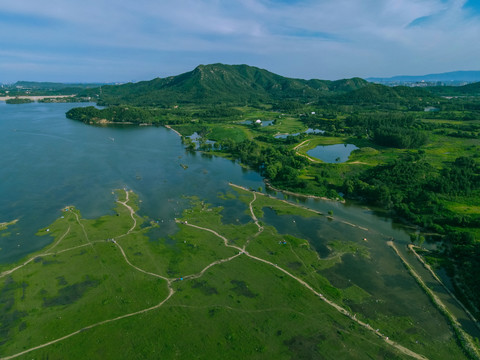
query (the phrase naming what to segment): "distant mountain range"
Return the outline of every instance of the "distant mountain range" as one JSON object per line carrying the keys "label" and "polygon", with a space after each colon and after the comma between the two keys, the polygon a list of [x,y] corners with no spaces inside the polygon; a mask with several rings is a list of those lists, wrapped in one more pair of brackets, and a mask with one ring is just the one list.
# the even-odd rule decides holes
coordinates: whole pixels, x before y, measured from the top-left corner
{"label": "distant mountain range", "polygon": [[463,85],[467,83],[478,82],[480,81],[480,71],[455,71],[443,73],[414,76],[409,76],[405,75],[386,78],[372,77],[365,80],[372,82],[384,84],[391,84],[414,83],[424,82],[433,83],[438,82],[443,83],[446,85],[452,85],[454,84]]}
{"label": "distant mountain range", "polygon": [[[97,99],[98,105],[121,105],[167,107],[183,104],[189,104],[214,106],[219,105],[248,105],[271,104],[287,106],[286,102],[297,101],[301,103],[344,104],[414,104],[431,100],[438,96],[480,96],[480,82],[459,86],[444,86],[452,84],[446,81],[480,81],[480,71],[462,71],[421,76],[399,76],[386,79],[390,83],[378,84],[370,82],[376,79],[379,83],[381,78],[369,78],[369,82],[360,78],[343,79],[335,81],[314,79],[307,80],[283,77],[263,69],[247,65],[210,64],[197,66],[194,70],[175,76],[119,85],[18,82],[11,86],[11,94],[29,89],[29,93],[70,94]],[[443,86],[433,86],[435,81],[443,81]],[[390,87],[383,85],[410,85]],[[424,88],[414,88],[410,86],[420,86]],[[418,85],[413,82],[424,81]]]}
{"label": "distant mountain range", "polygon": [[[84,90],[92,96],[98,96],[98,105],[168,106],[183,104],[208,105],[255,105],[269,103],[285,106],[285,101],[296,101],[304,103],[332,104],[366,104],[375,105],[391,103],[416,105],[431,100],[438,95],[429,88],[414,88],[402,86],[390,87],[379,84],[373,84],[361,78],[344,79],[335,81],[313,79],[309,80],[297,79],[284,77],[256,67],[245,65],[210,64],[197,66],[194,70],[175,76],[119,85],[109,85],[103,86],[99,89],[90,89]],[[476,88],[454,87],[467,93],[477,93]]]}

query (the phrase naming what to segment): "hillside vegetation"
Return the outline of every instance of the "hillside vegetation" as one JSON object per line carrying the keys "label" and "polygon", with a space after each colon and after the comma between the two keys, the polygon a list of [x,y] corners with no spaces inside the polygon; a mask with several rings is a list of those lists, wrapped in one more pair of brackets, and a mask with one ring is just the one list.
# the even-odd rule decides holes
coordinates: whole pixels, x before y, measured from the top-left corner
{"label": "hillside vegetation", "polygon": [[99,101],[100,105],[113,105],[126,104],[140,106],[169,106],[177,104],[221,104],[252,105],[284,99],[295,99],[310,100],[333,93],[346,92],[366,86],[367,81],[357,78],[337,81],[315,80],[306,80],[287,78],[262,69],[245,65],[234,65],[215,64],[211,65],[201,65],[189,72],[179,75],[117,86],[103,86]]}

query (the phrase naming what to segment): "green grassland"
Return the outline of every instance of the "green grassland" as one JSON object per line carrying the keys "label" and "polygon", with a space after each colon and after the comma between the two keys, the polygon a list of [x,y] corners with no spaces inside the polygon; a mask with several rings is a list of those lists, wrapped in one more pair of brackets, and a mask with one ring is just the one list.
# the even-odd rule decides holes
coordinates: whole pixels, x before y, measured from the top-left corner
{"label": "green grassland", "polygon": [[[352,359],[406,359],[411,357],[385,342],[384,336],[356,321],[349,312],[352,305],[370,307],[372,295],[355,284],[336,288],[321,272],[339,265],[344,256],[351,255],[370,261],[370,250],[365,244],[337,239],[329,242],[330,256],[321,258],[308,240],[277,232],[276,228],[261,221],[266,209],[273,210],[278,217],[330,221],[324,215],[265,196],[235,187],[221,198],[239,201],[250,216],[250,205],[259,222],[251,221],[243,225],[223,224],[221,207],[215,207],[197,198],[190,198],[190,205],[178,220],[179,231],[168,238],[156,238],[154,229],[160,225],[136,215],[139,199],[131,192],[117,191],[115,213],[95,219],[84,219],[76,208],[67,207],[53,224],[38,233],[53,236],[53,244],[18,263],[2,267],[0,292],[1,358],[17,354],[16,358],[107,358],[130,359],[134,358],[277,359],[345,358]],[[364,321],[387,330],[393,340],[422,355],[437,359],[465,358],[447,327],[441,335],[429,336],[422,324],[413,325],[413,318],[386,313],[380,315],[357,314]],[[336,309],[329,301],[341,306],[349,316]],[[414,343],[420,336],[421,344]]]}

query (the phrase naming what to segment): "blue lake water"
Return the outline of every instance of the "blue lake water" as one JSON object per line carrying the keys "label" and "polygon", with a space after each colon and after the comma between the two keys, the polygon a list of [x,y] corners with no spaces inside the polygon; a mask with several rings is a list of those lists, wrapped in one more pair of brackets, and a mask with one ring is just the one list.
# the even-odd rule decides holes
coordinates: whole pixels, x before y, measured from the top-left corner
{"label": "blue lake water", "polygon": [[[198,149],[200,146],[202,138],[203,137],[196,132],[195,131],[192,135],[188,136],[193,142],[195,144],[195,148]],[[213,145],[217,142],[210,140],[205,140],[206,145],[207,144]]]}
{"label": "blue lake water", "polygon": [[[85,217],[97,217],[112,210],[114,197],[111,190],[127,186],[139,194],[142,201],[142,211],[155,218],[170,220],[170,225],[174,229],[173,217],[181,212],[181,200],[183,195],[201,195],[207,199],[216,199],[219,191],[229,190],[228,181],[248,187],[257,188],[263,186],[262,178],[255,172],[246,170],[231,161],[216,157],[205,157],[199,154],[186,152],[179,138],[174,132],[162,127],[95,127],[65,118],[65,112],[79,104],[46,104],[36,103],[20,105],[10,105],[0,102],[0,216],[0,222],[19,219],[18,223],[0,235],[0,262],[14,260],[46,245],[52,239],[35,236],[36,231],[54,221],[63,206],[76,205]],[[189,166],[185,170],[180,164]]]}
{"label": "blue lake water", "polygon": [[342,163],[347,161],[352,151],[353,151],[359,148],[352,144],[336,144],[334,145],[318,146],[315,148],[308,151],[307,152],[308,155],[314,157],[323,161],[327,163]]}
{"label": "blue lake water", "polygon": [[[322,134],[326,131],[323,130],[310,128],[305,131],[302,133],[309,134]],[[275,138],[280,139],[285,139],[290,136],[297,136],[301,134],[300,132],[296,132],[298,133],[286,134],[279,134],[274,136]]]}
{"label": "blue lake water", "polygon": [[[270,126],[274,124],[275,120],[262,120],[261,124],[261,128],[262,127]],[[255,122],[251,120],[248,120],[240,122],[240,124],[243,124],[250,125],[254,123]]]}

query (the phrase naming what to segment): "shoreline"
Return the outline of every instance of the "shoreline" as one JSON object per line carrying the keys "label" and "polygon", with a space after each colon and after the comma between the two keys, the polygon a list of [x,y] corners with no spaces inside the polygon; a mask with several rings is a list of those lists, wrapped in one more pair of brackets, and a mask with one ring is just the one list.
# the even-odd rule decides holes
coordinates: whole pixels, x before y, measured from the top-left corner
{"label": "shoreline", "polygon": [[0,101],[4,101],[17,98],[22,99],[29,99],[35,101],[51,98],[60,98],[73,97],[77,95],[37,95],[39,96],[34,95],[32,96],[22,95],[20,96],[0,96]]}
{"label": "shoreline", "polygon": [[19,220],[20,219],[16,219],[8,222],[0,222],[0,231],[5,230],[10,226],[16,224]]}
{"label": "shoreline", "polygon": [[265,185],[271,190],[293,196],[300,197],[315,199],[331,201],[343,203],[347,202],[344,200],[346,199],[339,199],[341,198],[333,199],[314,195],[310,195],[298,193],[290,192],[292,191],[278,189],[272,186],[268,180],[264,180]]}
{"label": "shoreline", "polygon": [[180,137],[182,137],[181,133],[174,129],[169,125],[164,125],[164,127],[174,132]]}

